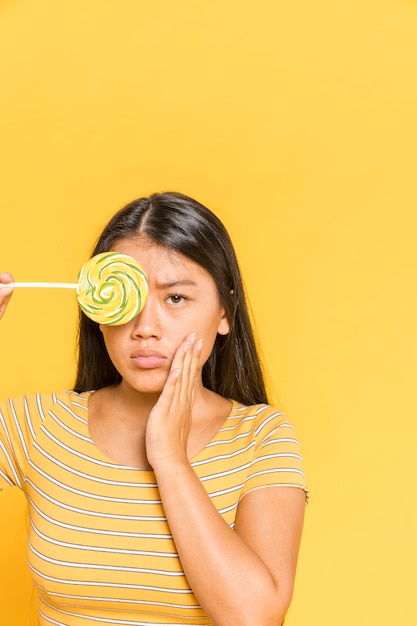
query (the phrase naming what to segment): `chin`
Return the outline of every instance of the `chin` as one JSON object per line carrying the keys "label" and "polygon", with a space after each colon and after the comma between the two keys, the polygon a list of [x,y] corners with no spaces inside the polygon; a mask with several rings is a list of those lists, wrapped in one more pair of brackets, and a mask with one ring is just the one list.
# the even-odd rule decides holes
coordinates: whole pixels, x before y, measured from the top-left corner
{"label": "chin", "polygon": [[167,377],[168,376],[157,376],[152,377],[146,376],[147,377],[139,376],[123,378],[123,384],[128,387],[133,391],[140,394],[153,395],[160,395],[164,387]]}

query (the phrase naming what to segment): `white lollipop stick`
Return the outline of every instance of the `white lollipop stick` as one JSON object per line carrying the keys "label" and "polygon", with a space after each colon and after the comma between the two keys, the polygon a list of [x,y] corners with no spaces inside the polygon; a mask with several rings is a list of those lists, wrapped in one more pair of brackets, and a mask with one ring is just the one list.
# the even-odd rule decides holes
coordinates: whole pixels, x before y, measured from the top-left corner
{"label": "white lollipop stick", "polygon": [[1,285],[2,287],[21,288],[65,288],[74,289],[78,288],[78,283],[70,283],[48,282],[13,282],[11,283],[4,283]]}

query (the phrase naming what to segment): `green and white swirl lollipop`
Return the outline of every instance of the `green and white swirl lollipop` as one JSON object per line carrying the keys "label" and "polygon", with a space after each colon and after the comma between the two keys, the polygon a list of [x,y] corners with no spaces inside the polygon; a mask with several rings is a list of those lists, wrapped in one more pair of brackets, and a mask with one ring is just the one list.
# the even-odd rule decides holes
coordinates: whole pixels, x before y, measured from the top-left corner
{"label": "green and white swirl lollipop", "polygon": [[128,255],[116,252],[104,252],[94,256],[86,262],[80,270],[77,283],[27,282],[15,282],[2,285],[6,287],[36,287],[69,288],[76,289],[79,306],[88,317],[99,324],[114,325],[121,325],[128,322],[140,313],[146,302],[148,295],[148,282],[144,270],[136,260]]}
{"label": "green and white swirl lollipop", "polygon": [[125,324],[139,314],[145,304],[148,293],[148,282],[143,269],[135,259],[125,254],[114,252],[105,252],[94,256],[84,264],[80,271],[78,278],[77,296],[80,307],[89,318],[98,323],[109,325],[118,325]]}

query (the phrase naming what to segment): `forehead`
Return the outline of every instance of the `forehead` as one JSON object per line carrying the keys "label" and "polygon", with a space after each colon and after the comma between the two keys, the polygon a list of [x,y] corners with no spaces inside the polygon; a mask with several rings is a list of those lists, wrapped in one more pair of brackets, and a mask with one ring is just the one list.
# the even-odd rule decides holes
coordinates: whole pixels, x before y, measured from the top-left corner
{"label": "forehead", "polygon": [[155,278],[159,283],[168,283],[181,280],[192,279],[199,282],[208,280],[214,284],[214,281],[210,274],[199,264],[180,253],[168,248],[159,245],[151,241],[147,238],[141,236],[134,238],[126,238],[116,241],[111,247],[111,251],[119,252],[130,255],[138,261],[143,268],[149,279]]}

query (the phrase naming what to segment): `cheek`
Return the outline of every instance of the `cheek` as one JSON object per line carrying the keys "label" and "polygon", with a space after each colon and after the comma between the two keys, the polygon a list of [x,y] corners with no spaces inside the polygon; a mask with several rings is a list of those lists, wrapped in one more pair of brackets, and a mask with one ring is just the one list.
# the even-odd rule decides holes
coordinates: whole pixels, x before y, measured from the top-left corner
{"label": "cheek", "polygon": [[109,327],[101,330],[103,337],[104,343],[107,351],[109,355],[112,360],[117,357],[118,352],[123,344],[123,334],[119,331],[123,328],[121,327]]}
{"label": "cheek", "polygon": [[218,335],[218,324],[212,322],[198,333],[198,337],[203,338],[203,346],[200,361],[202,366],[206,362],[210,355],[213,349],[216,339]]}

